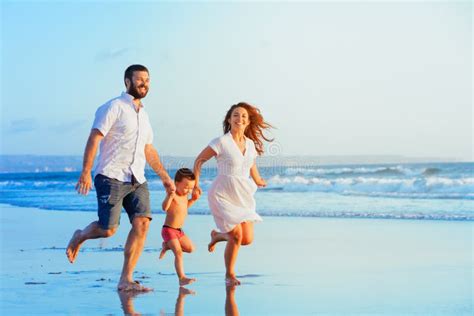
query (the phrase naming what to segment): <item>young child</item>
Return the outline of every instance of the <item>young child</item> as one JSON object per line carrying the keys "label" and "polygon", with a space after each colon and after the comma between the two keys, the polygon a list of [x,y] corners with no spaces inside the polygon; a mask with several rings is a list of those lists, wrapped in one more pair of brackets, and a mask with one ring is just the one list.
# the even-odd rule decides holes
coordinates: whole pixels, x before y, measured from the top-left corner
{"label": "young child", "polygon": [[188,213],[188,209],[200,196],[195,196],[188,200],[188,195],[192,192],[195,185],[195,176],[191,170],[187,168],[181,168],[176,172],[175,179],[176,191],[168,194],[162,204],[163,210],[167,213],[164,225],[161,232],[163,239],[162,249],[160,254],[159,259],[163,258],[167,250],[171,249],[175,256],[175,267],[179,280],[180,287],[194,282],[197,279],[191,278],[187,278],[184,272],[182,256],[183,252],[191,253],[194,249],[193,243],[184,233],[182,229],[185,219]]}

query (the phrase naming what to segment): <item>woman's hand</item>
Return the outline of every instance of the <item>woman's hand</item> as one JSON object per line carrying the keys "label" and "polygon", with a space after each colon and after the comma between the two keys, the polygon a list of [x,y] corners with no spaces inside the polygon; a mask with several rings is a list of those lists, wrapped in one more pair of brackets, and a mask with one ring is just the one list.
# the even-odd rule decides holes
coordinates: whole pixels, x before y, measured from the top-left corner
{"label": "woman's hand", "polygon": [[199,199],[200,195],[201,197],[202,191],[200,187],[196,185],[193,189],[192,194],[192,199],[195,200]]}
{"label": "woman's hand", "polygon": [[264,187],[266,187],[267,186],[266,181],[262,178],[257,179],[259,180],[255,180],[256,185],[261,188]]}

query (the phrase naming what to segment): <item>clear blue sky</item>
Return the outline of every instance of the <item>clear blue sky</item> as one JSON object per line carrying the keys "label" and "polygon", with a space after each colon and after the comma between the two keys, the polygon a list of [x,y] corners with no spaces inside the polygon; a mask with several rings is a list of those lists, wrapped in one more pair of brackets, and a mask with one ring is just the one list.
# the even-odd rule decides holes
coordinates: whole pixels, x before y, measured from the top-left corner
{"label": "clear blue sky", "polygon": [[83,3],[2,1],[1,80],[1,154],[82,154],[96,108],[123,91],[123,71],[131,63],[141,63],[150,68],[151,90],[144,102],[150,115],[155,134],[155,145],[162,155],[194,156],[214,137],[221,133],[221,122],[227,108],[238,101],[247,101],[260,107],[266,119],[279,128],[273,132],[282,155],[394,155],[444,157],[473,160],[472,137],[472,6],[471,2],[329,3],[178,3],[151,2],[138,4],[109,1]]}

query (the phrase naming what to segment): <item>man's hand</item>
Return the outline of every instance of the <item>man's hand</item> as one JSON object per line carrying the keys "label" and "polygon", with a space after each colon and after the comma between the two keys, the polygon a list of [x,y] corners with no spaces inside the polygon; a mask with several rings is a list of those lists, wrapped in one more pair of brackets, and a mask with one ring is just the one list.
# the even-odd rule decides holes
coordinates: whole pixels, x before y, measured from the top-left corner
{"label": "man's hand", "polygon": [[176,191],[176,188],[174,182],[168,177],[162,181],[166,191],[169,194]]}
{"label": "man's hand", "polygon": [[99,130],[95,128],[91,130],[86,146],[84,154],[82,172],[78,181],[75,188],[78,193],[86,196],[92,187],[92,179],[91,172],[98,146],[100,142],[104,136]]}
{"label": "man's hand", "polygon": [[92,177],[90,172],[83,171],[80,176],[75,188],[78,193],[83,195],[87,195],[92,187]]}

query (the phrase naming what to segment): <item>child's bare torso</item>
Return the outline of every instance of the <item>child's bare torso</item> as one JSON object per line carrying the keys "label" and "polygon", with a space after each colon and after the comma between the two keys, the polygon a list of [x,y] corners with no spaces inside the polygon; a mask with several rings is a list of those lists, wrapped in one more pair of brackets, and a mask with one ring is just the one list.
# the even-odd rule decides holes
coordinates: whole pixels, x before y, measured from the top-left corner
{"label": "child's bare torso", "polygon": [[187,195],[180,196],[176,194],[173,199],[167,212],[166,218],[164,224],[171,227],[176,228],[181,228],[184,224],[185,219],[188,213],[188,199]]}

